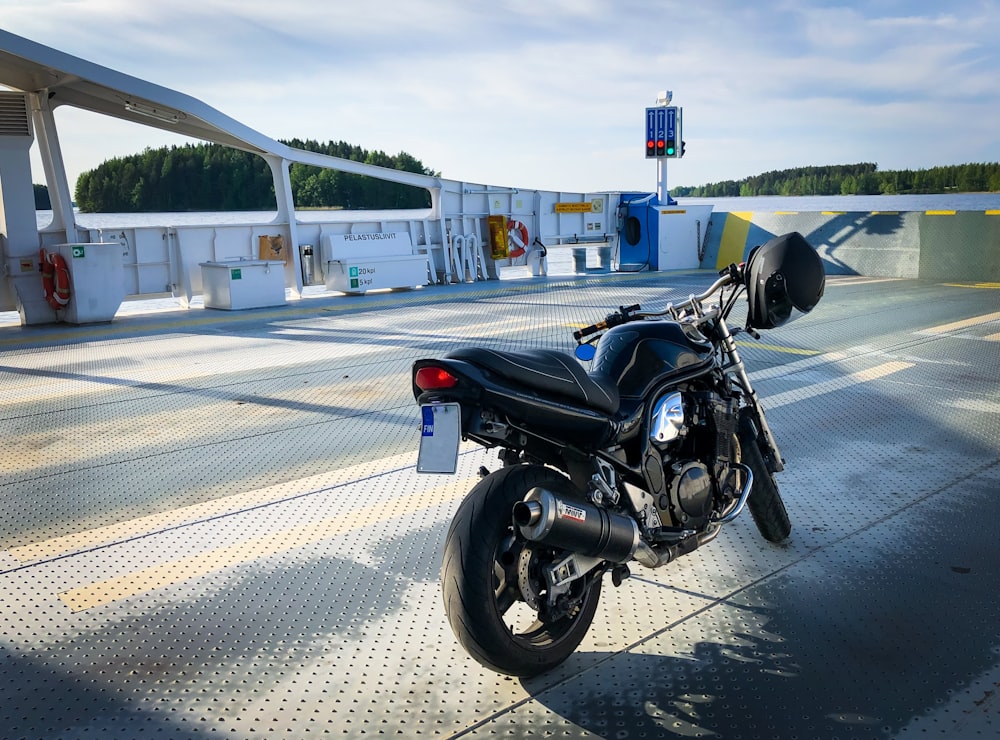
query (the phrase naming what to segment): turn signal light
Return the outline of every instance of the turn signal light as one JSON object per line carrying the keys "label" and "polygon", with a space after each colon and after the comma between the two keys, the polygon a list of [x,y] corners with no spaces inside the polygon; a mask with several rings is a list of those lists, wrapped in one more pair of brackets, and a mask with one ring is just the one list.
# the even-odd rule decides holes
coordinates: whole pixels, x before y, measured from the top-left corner
{"label": "turn signal light", "polygon": [[458,383],[458,378],[453,375],[443,368],[430,366],[417,369],[414,379],[415,384],[422,390],[427,391],[455,387]]}

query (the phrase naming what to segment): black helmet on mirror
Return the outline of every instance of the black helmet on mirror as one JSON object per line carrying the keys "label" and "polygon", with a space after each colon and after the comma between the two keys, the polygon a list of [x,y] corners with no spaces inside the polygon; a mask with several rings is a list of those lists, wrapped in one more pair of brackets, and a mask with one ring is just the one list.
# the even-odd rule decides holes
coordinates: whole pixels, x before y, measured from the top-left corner
{"label": "black helmet on mirror", "polygon": [[780,326],[788,321],[794,308],[806,314],[819,302],[825,290],[825,272],[821,257],[800,233],[793,232],[775,237],[751,250],[745,265],[744,278],[748,295],[749,309],[747,322],[750,327],[756,329],[768,329]]}

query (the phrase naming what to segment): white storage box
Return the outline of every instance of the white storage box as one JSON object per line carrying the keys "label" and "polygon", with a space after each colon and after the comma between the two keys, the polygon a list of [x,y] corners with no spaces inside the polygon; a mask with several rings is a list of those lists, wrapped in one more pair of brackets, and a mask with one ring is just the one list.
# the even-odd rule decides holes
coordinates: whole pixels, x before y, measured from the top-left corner
{"label": "white storage box", "polygon": [[321,249],[324,262],[326,289],[355,294],[364,294],[368,290],[410,288],[426,284],[428,280],[428,256],[424,254],[412,254],[410,234],[403,232],[386,232],[366,234],[326,235],[323,239]]}
{"label": "white storage box", "polygon": [[385,257],[355,258],[328,261],[326,268],[326,285],[328,289],[348,293],[363,293],[370,290],[414,287],[426,283],[427,277],[427,259],[422,254],[410,257]]}
{"label": "white storage box", "polygon": [[226,260],[200,263],[205,307],[214,309],[235,310],[276,306],[286,304],[285,291],[284,262],[273,260]]}

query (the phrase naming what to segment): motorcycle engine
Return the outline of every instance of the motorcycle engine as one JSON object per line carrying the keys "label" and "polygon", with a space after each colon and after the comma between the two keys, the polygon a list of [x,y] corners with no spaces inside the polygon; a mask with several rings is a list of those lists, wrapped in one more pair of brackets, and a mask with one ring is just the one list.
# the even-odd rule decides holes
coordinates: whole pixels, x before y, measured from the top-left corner
{"label": "motorcycle engine", "polygon": [[[728,474],[735,429],[735,404],[707,391],[675,391],[661,397],[653,406],[649,434],[652,445],[649,453],[659,460],[647,459],[647,475],[661,521],[666,526],[698,530],[707,524],[716,506],[716,498],[731,496]],[[727,481],[727,485],[720,487],[716,474]]]}
{"label": "motorcycle engine", "polygon": [[680,526],[698,528],[711,513],[713,501],[713,482],[710,472],[704,464],[697,462],[683,462],[672,465],[672,475],[669,479],[669,493],[661,494],[657,503],[662,516],[669,510],[671,519],[676,520]]}

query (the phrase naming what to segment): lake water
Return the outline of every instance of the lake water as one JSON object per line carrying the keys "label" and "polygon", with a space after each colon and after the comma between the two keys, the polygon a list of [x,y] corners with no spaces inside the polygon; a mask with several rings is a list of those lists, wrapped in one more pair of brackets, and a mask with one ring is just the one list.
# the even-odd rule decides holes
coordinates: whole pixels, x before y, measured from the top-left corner
{"label": "lake water", "polygon": [[[937,210],[974,211],[1000,210],[1000,193],[955,193],[951,194],[850,196],[804,196],[800,197],[772,196],[737,198],[678,198],[679,205],[712,205],[716,211],[726,212],[741,211],[792,211],[803,212],[826,211],[914,211]],[[88,228],[197,225],[202,224],[224,225],[243,223],[267,223],[275,216],[274,212],[248,211],[225,212],[92,214],[77,214],[78,225]],[[423,211],[385,212],[357,212],[309,210],[297,212],[299,220],[305,222],[406,218],[421,219],[427,214]],[[39,229],[51,221],[51,211],[36,211]]]}

